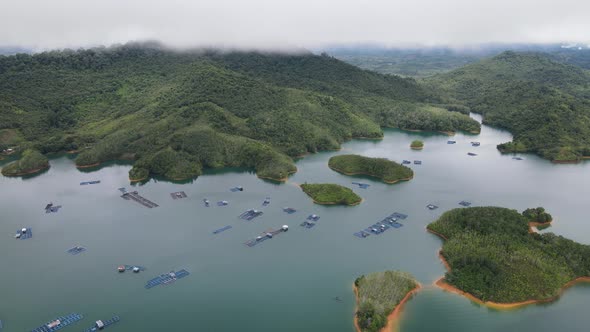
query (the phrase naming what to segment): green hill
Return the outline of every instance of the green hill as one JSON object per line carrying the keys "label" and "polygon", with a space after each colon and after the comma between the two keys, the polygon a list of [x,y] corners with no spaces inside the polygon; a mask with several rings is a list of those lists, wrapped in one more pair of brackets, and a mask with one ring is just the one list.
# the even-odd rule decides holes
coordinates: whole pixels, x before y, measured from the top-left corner
{"label": "green hill", "polygon": [[499,149],[504,152],[534,152],[547,159],[558,161],[578,161],[585,156],[590,156],[590,73],[581,68],[553,61],[547,54],[505,52],[497,56],[426,80],[426,86],[436,90],[447,98],[446,103],[467,105],[473,111],[484,115],[484,123],[508,129],[514,136],[513,142],[499,145]]}
{"label": "green hill", "polygon": [[354,137],[382,138],[381,126],[413,127],[410,120],[417,116],[430,120],[431,130],[471,130],[479,125],[464,115],[431,106],[429,94],[413,80],[365,71],[330,57],[303,53],[294,55],[263,53],[201,51],[174,52],[155,45],[128,44],[124,46],[73,51],[56,51],[30,55],[0,56],[0,130],[10,129],[20,138],[19,149],[34,148],[44,153],[62,151],[80,151],[75,164],[85,166],[122,158],[136,161],[129,177],[139,179],[155,174],[177,179],[196,176],[206,167],[241,166],[254,168],[259,176],[280,180],[297,171],[291,158],[305,153],[338,148],[341,143]]}
{"label": "green hill", "polygon": [[339,156],[334,156],[329,159],[328,166],[335,171],[348,175],[365,175],[377,178],[387,183],[391,184],[412,179],[414,174],[412,169],[385,158],[374,158],[357,155],[337,155]]}

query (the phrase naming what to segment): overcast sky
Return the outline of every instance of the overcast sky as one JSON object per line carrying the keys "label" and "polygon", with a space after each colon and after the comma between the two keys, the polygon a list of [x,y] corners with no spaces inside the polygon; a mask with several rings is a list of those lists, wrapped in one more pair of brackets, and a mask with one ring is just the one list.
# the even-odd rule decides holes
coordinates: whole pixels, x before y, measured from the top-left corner
{"label": "overcast sky", "polygon": [[157,0],[0,0],[0,46],[23,46],[38,49],[107,45],[135,40],[158,40],[173,46],[222,46],[267,48],[282,47],[318,47],[328,45],[356,43],[373,43],[391,46],[416,45],[452,45],[459,46],[495,42],[521,42],[532,43],[573,42],[590,43],[590,0],[582,0],[356,0]]}

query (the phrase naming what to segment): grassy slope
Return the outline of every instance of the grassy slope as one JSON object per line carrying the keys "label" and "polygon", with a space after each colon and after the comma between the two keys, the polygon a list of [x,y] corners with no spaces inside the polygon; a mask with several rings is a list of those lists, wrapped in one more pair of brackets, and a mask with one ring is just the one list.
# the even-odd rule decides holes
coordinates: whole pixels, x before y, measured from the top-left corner
{"label": "grassy slope", "polygon": [[403,180],[407,180],[413,178],[413,172],[410,168],[384,158],[373,158],[356,155],[340,155],[329,158],[329,167],[336,171],[351,175],[358,174],[362,174],[372,176],[383,180],[384,182],[393,183]]}
{"label": "grassy slope", "polygon": [[[89,165],[125,156],[132,157],[137,161],[130,175],[134,179],[156,174],[177,178],[198,175],[203,167],[240,166],[254,167],[261,176],[280,179],[297,170],[289,157],[327,149],[335,149],[344,141],[354,137],[382,137],[381,125],[395,124],[397,120],[427,106],[428,98],[416,81],[367,72],[331,58],[307,54],[291,55],[248,53],[178,53],[135,45],[127,45],[119,48],[44,53],[32,56],[22,55],[0,58],[0,129],[12,129],[23,139],[22,148],[33,147],[43,152],[70,150],[82,150],[76,161],[78,165]],[[473,122],[465,117],[456,122],[443,123],[447,130],[471,129]],[[438,117],[455,117],[456,113],[443,111]]]}
{"label": "grassy slope", "polygon": [[386,271],[373,273],[359,277],[355,281],[355,285],[357,289],[358,310],[356,314],[359,326],[362,331],[373,332],[377,332],[386,325],[387,317],[410,291],[417,287],[418,284],[412,275],[406,272],[394,271]]}
{"label": "grassy slope", "polygon": [[350,189],[336,184],[306,184],[301,185],[302,190],[316,202],[314,203],[323,204],[352,205],[358,204],[363,200]]}
{"label": "grassy slope", "polygon": [[554,61],[547,55],[524,53],[505,52],[497,56],[426,80],[426,85],[437,90],[448,97],[447,103],[463,103],[475,111],[484,115],[484,123],[505,128],[514,134],[514,142],[498,146],[504,152],[534,152],[549,160],[578,160],[583,156],[590,155],[590,74],[583,69]]}
{"label": "grassy slope", "polygon": [[427,228],[446,237],[441,253],[449,264],[452,270],[445,275],[446,282],[485,301],[490,301],[502,303],[549,299],[559,294],[560,288],[577,277],[590,276],[590,246],[580,244],[551,233],[537,234],[528,232],[528,219],[516,211],[497,207],[476,207],[470,208],[455,209],[444,213],[438,220],[428,225]]}

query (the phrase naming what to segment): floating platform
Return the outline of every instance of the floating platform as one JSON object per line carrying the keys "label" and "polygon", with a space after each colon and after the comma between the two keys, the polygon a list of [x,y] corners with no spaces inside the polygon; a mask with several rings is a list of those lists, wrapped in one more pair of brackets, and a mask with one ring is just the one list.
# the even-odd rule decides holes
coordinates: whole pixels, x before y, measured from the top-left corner
{"label": "floating platform", "polygon": [[211,206],[210,205],[210,201],[207,199],[203,199],[204,205],[207,207]]}
{"label": "floating platform", "polygon": [[448,139],[447,144],[456,144],[456,141],[454,140],[449,140]]}
{"label": "floating platform", "polygon": [[173,199],[177,199],[186,198],[187,196],[185,192],[183,191],[178,191],[180,192],[176,192],[170,193],[170,194]]}
{"label": "floating platform", "polygon": [[519,161],[524,159],[520,157],[514,157],[511,159],[515,160],[519,160]]}
{"label": "floating platform", "polygon": [[305,221],[304,221],[299,225],[305,228],[309,229],[313,228],[316,224],[315,222],[311,222],[307,220]]}
{"label": "floating platform", "polygon": [[438,206],[432,204],[428,204],[426,207],[431,210],[439,209],[438,208]]}
{"label": "floating platform", "polygon": [[27,239],[32,238],[32,229],[30,228],[24,228],[25,230],[23,233],[23,229],[20,229],[16,231],[15,239],[19,239],[23,240]]}
{"label": "floating platform", "polygon": [[189,275],[190,273],[183,269],[176,272],[172,271],[166,274],[162,274],[159,276],[148,281],[146,285],[144,286],[146,289],[150,289],[156,286],[161,285],[167,285],[173,283],[177,280],[185,277]]}
{"label": "floating platform", "polygon": [[409,215],[397,212],[393,212],[388,218],[392,218],[405,220],[408,216]]}
{"label": "floating platform", "polygon": [[309,215],[307,218],[307,220],[314,221],[314,222],[319,220],[320,218],[320,216],[313,214]]}
{"label": "floating platform", "polygon": [[472,144],[471,145],[475,147],[480,146],[480,142],[474,141],[470,143]]}
{"label": "floating platform", "polygon": [[231,190],[229,191],[234,192],[242,191],[245,189],[241,186],[237,186],[229,189]]}
{"label": "floating platform", "polygon": [[367,189],[370,185],[370,184],[355,182],[352,182],[353,185],[357,185],[359,188],[363,189]]}
{"label": "floating platform", "polygon": [[462,201],[457,204],[467,207],[471,205],[473,203],[466,201]]}
{"label": "floating platform", "polygon": [[477,156],[477,154],[476,153],[468,152],[467,155],[472,156]]}
{"label": "floating platform", "polygon": [[229,225],[218,229],[214,231],[213,230],[213,234],[218,234],[227,230],[231,229],[233,227]]}
{"label": "floating platform", "polygon": [[121,197],[127,200],[132,200],[146,207],[151,208],[158,207],[159,205],[145,198],[138,194],[138,191],[134,191],[132,192],[126,192],[121,195]]}
{"label": "floating platform", "polygon": [[217,206],[226,206],[230,203],[228,201],[222,200],[224,201],[218,201],[217,204],[216,202]]}
{"label": "floating platform", "polygon": [[115,316],[110,319],[105,321],[99,320],[95,322],[95,325],[83,331],[86,332],[93,332],[97,331],[102,330],[120,321],[120,317],[119,316]]}
{"label": "floating platform", "polygon": [[404,160],[403,159],[402,164],[411,164],[411,161],[409,160]]}
{"label": "floating platform", "polygon": [[119,190],[119,191],[123,193],[127,192],[126,188],[122,187],[117,189]]}
{"label": "floating platform", "polygon": [[250,209],[239,215],[239,218],[245,220],[250,221],[259,216],[263,214],[263,212],[258,210]]}
{"label": "floating platform", "polygon": [[271,202],[270,197],[266,197],[262,204],[262,206],[268,206],[270,203]]}
{"label": "floating platform", "polygon": [[93,181],[88,181],[80,182],[80,185],[98,184],[102,182],[99,180],[95,180]]}
{"label": "floating platform", "polygon": [[133,268],[138,268],[138,272],[142,272],[146,270],[146,268],[138,265],[122,265],[125,269],[127,271],[132,271],[135,269]]}
{"label": "floating platform", "polygon": [[400,228],[404,225],[400,223],[399,224],[398,219],[403,219],[407,218],[407,215],[396,212],[388,216],[382,220],[370,226],[365,229],[355,233],[353,235],[360,238],[365,238],[371,235],[377,235],[383,233],[389,229],[396,228],[394,229]]}
{"label": "floating platform", "polygon": [[276,230],[270,230],[266,232],[260,233],[262,234],[253,239],[246,242],[245,241],[245,245],[249,247],[253,247],[260,243],[261,243],[269,239],[272,239],[273,237],[285,232],[288,231],[288,226],[284,225],[283,227]]}
{"label": "floating platform", "polygon": [[69,253],[73,255],[77,255],[87,250],[86,249],[86,248],[80,246],[76,246],[67,250],[67,253]]}
{"label": "floating platform", "polygon": [[52,203],[50,203],[46,205],[45,210],[46,213],[57,213],[62,206],[60,205],[55,205]]}
{"label": "floating platform", "polygon": [[422,163],[422,161],[418,160],[414,160],[414,164],[417,165],[421,165]]}
{"label": "floating platform", "polygon": [[66,316],[62,316],[50,321],[43,325],[30,331],[32,332],[50,332],[57,331],[76,322],[80,321],[84,317],[80,314],[74,313]]}
{"label": "floating platform", "polygon": [[283,208],[283,211],[289,214],[292,214],[296,212],[297,210],[293,208],[288,207],[284,207],[286,208]]}

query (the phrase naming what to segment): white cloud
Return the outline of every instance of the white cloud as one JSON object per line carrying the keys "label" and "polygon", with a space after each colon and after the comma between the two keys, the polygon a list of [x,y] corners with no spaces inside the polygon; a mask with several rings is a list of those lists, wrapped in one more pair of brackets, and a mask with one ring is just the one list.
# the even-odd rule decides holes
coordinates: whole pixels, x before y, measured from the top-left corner
{"label": "white cloud", "polygon": [[173,0],[160,1],[138,0],[0,0],[0,45],[14,45],[38,48],[75,47],[126,42],[130,40],[154,39],[173,46],[223,46],[268,48],[279,47],[315,47],[328,44],[349,43],[376,43],[388,45],[462,45],[498,42],[513,43],[590,42],[590,19],[590,1],[568,0],[358,0]]}

